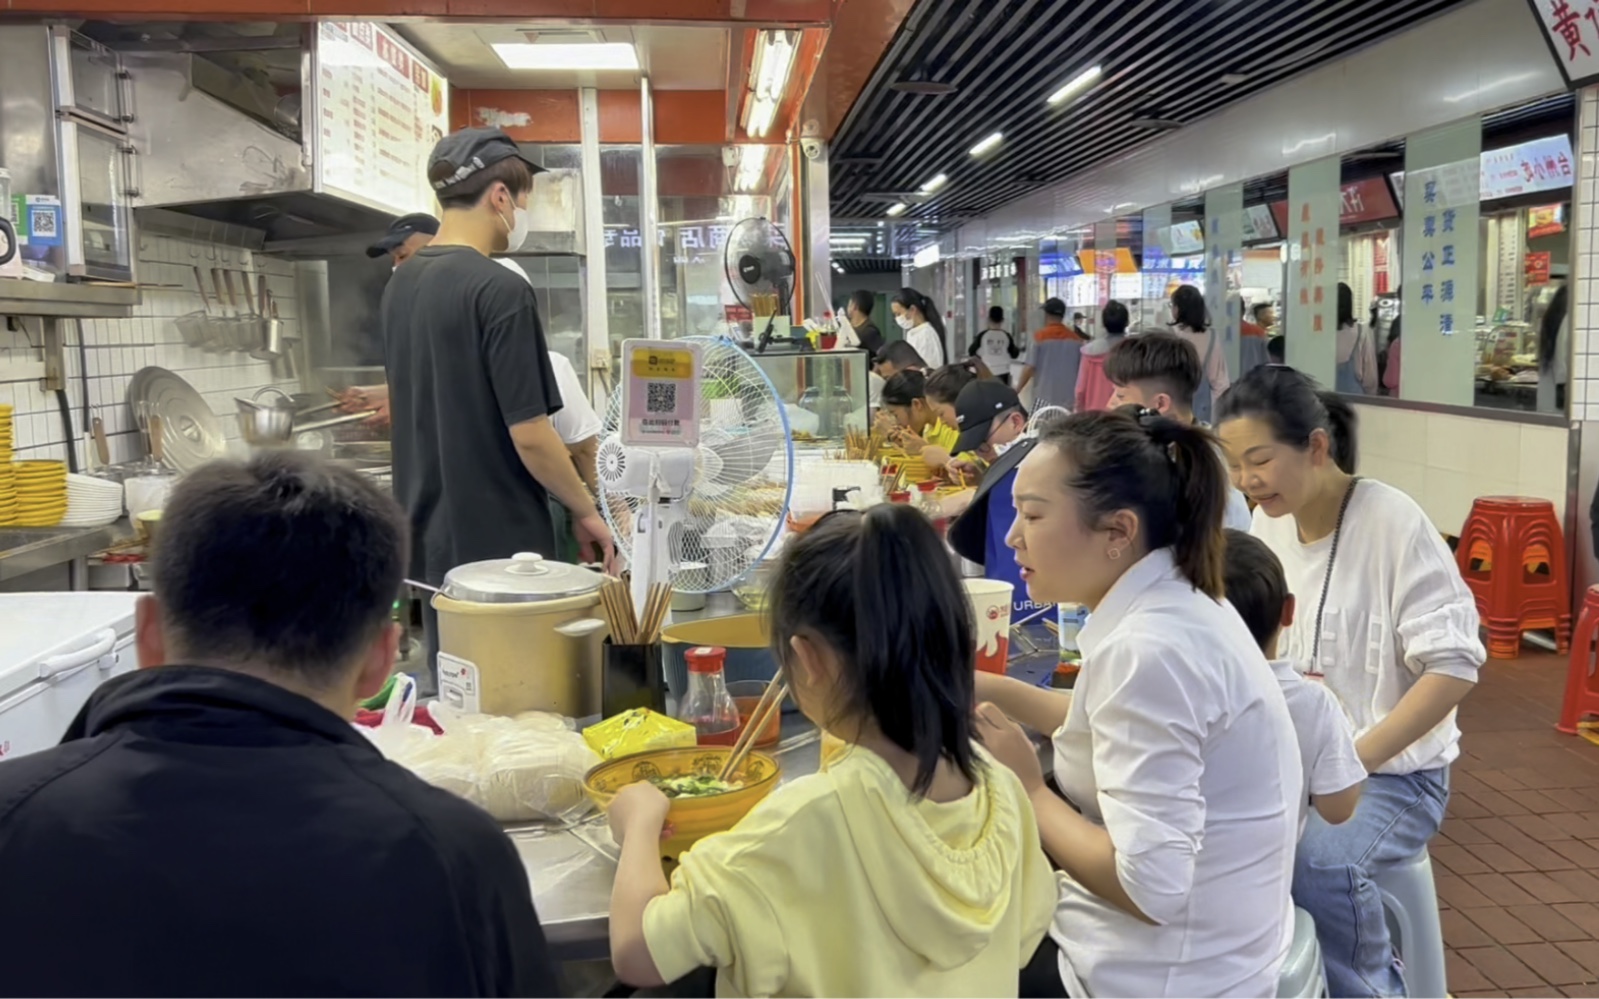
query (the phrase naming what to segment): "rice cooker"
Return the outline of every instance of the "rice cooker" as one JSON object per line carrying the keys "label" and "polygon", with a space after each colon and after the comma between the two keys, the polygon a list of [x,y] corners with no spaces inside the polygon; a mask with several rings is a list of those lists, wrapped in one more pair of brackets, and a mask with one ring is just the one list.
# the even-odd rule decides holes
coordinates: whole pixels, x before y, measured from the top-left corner
{"label": "rice cooker", "polygon": [[521,553],[509,558],[462,564],[449,572],[431,604],[438,613],[439,641],[438,676],[439,700],[464,711],[509,716],[536,709],[581,719],[601,712],[602,644],[609,628],[597,612],[603,575],[588,568],[546,559],[534,553]]}

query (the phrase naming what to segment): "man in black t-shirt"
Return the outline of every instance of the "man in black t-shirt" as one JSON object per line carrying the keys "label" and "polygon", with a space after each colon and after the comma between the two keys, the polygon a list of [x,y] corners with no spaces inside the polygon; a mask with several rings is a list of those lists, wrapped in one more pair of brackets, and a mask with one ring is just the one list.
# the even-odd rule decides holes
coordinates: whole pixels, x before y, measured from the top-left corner
{"label": "man in black t-shirt", "polygon": [[[444,212],[437,236],[393,274],[383,297],[382,318],[393,430],[394,492],[410,516],[413,535],[412,576],[437,586],[449,570],[464,563],[531,552],[554,558],[557,544],[547,498],[552,493],[572,513],[578,544],[610,565],[615,556],[611,535],[549,419],[562,405],[531,285],[489,257],[519,247],[527,235],[527,201],[538,167],[523,158],[512,139],[496,129],[468,129],[443,138],[430,157],[429,177]],[[437,628],[429,603],[424,603],[430,669],[436,669]]]}

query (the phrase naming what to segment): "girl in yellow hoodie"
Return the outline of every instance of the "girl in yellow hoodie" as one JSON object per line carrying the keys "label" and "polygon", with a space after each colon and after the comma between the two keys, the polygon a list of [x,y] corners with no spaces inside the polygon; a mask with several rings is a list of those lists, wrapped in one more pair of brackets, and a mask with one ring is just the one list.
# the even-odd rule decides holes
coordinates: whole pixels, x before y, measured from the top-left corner
{"label": "girl in yellow hoodie", "polygon": [[1020,972],[1042,940],[1056,905],[1057,882],[1041,849],[1031,806],[1019,781],[974,741],[974,624],[957,575],[930,523],[908,506],[882,505],[866,513],[831,514],[789,546],[769,596],[774,649],[794,697],[805,715],[847,746],[822,772],[786,783],[727,833],[705,839],[684,854],[669,886],[657,851],[668,801],[649,783],[625,787],[610,807],[610,823],[621,850],[610,914],[612,960],[621,980],[637,987],[656,987],[703,967],[716,967],[718,996],[1015,996]]}

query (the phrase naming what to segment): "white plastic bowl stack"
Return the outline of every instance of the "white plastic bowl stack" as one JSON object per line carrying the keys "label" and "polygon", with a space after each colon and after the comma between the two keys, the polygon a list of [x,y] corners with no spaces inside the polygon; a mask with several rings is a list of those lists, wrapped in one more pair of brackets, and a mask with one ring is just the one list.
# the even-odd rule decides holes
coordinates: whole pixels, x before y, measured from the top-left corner
{"label": "white plastic bowl stack", "polygon": [[67,513],[59,524],[70,527],[92,527],[112,524],[121,517],[123,510],[123,489],[120,483],[105,479],[69,473],[67,477],[67,492],[68,504]]}

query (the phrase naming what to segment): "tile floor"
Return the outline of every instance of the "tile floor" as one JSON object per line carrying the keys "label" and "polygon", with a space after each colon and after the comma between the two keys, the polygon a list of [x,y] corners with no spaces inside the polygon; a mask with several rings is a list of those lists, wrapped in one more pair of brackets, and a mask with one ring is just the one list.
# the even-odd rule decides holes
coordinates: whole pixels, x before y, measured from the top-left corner
{"label": "tile floor", "polygon": [[1534,653],[1514,661],[1490,661],[1477,690],[1462,708],[1463,754],[1455,767],[1448,817],[1432,848],[1448,961],[1448,982],[1453,996],[1599,996],[1599,746],[1554,731],[1566,676],[1565,658]]}

